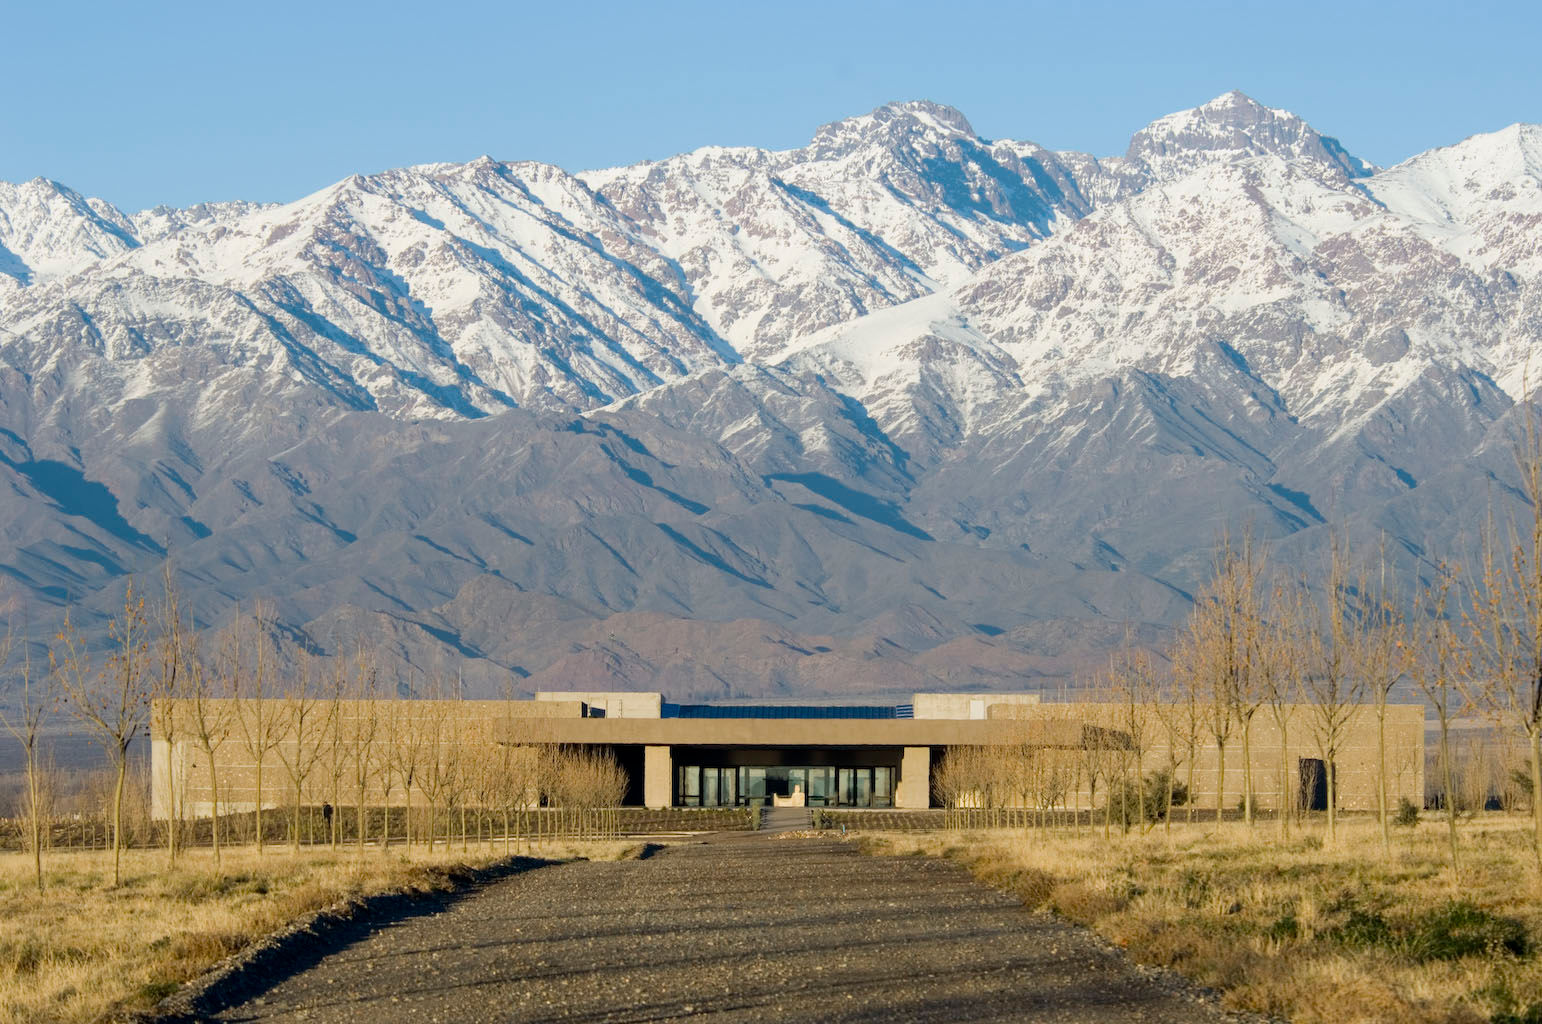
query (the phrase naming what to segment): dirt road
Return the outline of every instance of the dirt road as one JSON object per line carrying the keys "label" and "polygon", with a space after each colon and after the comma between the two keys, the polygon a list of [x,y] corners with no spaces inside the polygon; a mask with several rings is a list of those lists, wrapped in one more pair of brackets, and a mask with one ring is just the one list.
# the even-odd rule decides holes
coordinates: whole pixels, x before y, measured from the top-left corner
{"label": "dirt road", "polygon": [[1205,1022],[1231,1019],[1162,977],[1143,972],[1080,928],[1023,909],[1013,898],[978,884],[956,866],[928,858],[871,858],[838,841],[758,835],[667,849],[645,860],[548,866],[499,881],[428,914],[384,923],[216,1018],[225,1021],[641,1022],[703,1017],[718,1021],[882,1021]]}

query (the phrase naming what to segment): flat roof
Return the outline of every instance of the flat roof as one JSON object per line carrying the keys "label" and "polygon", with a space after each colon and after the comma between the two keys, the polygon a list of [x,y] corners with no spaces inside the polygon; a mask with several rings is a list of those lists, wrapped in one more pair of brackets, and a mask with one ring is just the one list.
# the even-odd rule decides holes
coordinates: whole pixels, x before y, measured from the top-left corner
{"label": "flat roof", "polygon": [[501,724],[507,742],[522,744],[552,743],[669,746],[798,747],[913,747],[1023,744],[1060,747],[1081,747],[1087,731],[1081,722],[1068,720],[986,719],[871,719],[855,724],[847,718],[604,718],[516,719]]}

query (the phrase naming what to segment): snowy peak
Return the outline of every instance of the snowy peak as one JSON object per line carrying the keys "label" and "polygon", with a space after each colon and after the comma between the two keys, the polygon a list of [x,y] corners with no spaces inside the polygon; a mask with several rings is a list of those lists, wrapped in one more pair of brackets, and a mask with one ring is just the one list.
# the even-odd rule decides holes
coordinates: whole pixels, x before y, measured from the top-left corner
{"label": "snowy peak", "polygon": [[1187,173],[1201,162],[1217,158],[1236,159],[1268,154],[1288,159],[1316,163],[1348,178],[1364,178],[1377,169],[1348,153],[1337,140],[1320,134],[1301,118],[1287,111],[1267,107],[1236,89],[1201,106],[1160,118],[1132,136],[1126,158],[1146,164],[1160,180]]}
{"label": "snowy peak", "polygon": [[848,118],[822,126],[804,152],[805,159],[822,160],[838,159],[860,149],[871,147],[895,148],[909,146],[922,139],[932,142],[953,138],[977,139],[976,133],[963,113],[952,107],[923,100],[888,103],[865,115]]}
{"label": "snowy peak", "polygon": [[1422,210],[1410,204],[1409,213],[1428,219],[1448,220],[1483,203],[1508,202],[1518,199],[1520,190],[1534,190],[1542,180],[1542,124],[1515,124],[1496,132],[1474,135],[1456,144],[1424,152],[1378,175],[1372,187],[1379,197],[1398,202],[1419,197],[1430,202]]}
{"label": "snowy peak", "polygon": [[1542,125],[1516,124],[1496,132],[1472,136],[1462,142],[1423,153],[1371,178],[1366,186],[1387,209],[1414,226],[1428,241],[1457,256],[1468,266],[1483,272],[1500,272],[1532,281],[1542,275],[1542,240],[1536,228],[1542,221]]}
{"label": "snowy peak", "polygon": [[0,182],[0,282],[26,285],[71,272],[106,257],[124,252],[139,246],[132,223],[118,210],[102,200],[88,198],[54,181],[37,178],[19,185]]}

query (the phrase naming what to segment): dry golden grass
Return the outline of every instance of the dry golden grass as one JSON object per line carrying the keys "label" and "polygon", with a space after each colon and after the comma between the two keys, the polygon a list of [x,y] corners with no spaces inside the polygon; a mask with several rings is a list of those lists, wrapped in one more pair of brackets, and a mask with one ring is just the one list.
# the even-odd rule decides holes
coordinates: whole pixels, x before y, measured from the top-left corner
{"label": "dry golden grass", "polygon": [[1316,830],[1281,843],[1271,825],[1207,824],[1112,838],[1051,832],[883,833],[862,837],[874,853],[943,855],[959,860],[985,881],[1014,891],[1030,906],[1047,908],[1092,927],[1146,963],[1173,967],[1201,984],[1221,990],[1227,1005],[1304,1023],[1415,1022],[1534,1024],[1542,1021],[1542,956],[1516,955],[1493,943],[1482,952],[1445,959],[1431,953],[1434,930],[1420,918],[1462,899],[1489,913],[1520,922],[1533,945],[1542,940],[1542,894],[1528,841],[1529,822],[1495,816],[1463,826],[1463,876],[1455,887],[1444,855],[1444,822],[1427,820],[1412,828],[1397,829],[1390,855],[1384,851],[1374,822],[1351,819],[1336,847],[1325,849]]}
{"label": "dry golden grass", "polygon": [[[111,889],[111,854],[76,852],[54,855],[46,863],[46,891],[40,895],[33,884],[31,860],[22,854],[0,854],[0,1022],[87,1022],[147,1008],[226,956],[308,914],[347,900],[393,891],[426,892],[449,889],[464,869],[491,865],[506,856],[501,850],[414,850],[409,858],[403,849],[352,851],[268,849],[260,858],[251,847],[224,852],[223,870],[216,873],[209,850],[184,853],[176,869],[167,870],[164,852],[132,851],[125,854],[125,882]],[[518,853],[550,859],[619,859],[638,847],[637,843],[560,841],[518,846]]]}

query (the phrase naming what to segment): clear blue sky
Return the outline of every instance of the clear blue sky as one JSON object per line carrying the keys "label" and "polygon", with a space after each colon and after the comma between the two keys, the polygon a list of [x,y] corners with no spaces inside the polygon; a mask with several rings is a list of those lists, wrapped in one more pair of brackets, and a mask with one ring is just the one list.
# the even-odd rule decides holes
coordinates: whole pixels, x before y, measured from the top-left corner
{"label": "clear blue sky", "polygon": [[1292,109],[1366,159],[1383,164],[1516,121],[1542,121],[1542,4],[1424,3],[1126,4],[773,2],[769,3],[490,3],[438,0],[422,3],[84,3],[65,5],[15,0],[4,15],[7,99],[0,111],[0,180],[50,177],[129,209],[230,198],[291,200],[355,172],[481,155],[549,161],[572,170],[657,158],[705,144],[800,145],[819,124],[897,99],[926,98],[960,107],[980,133],[1108,154],[1122,152],[1131,133],[1153,118],[1239,87],[1267,104]]}

